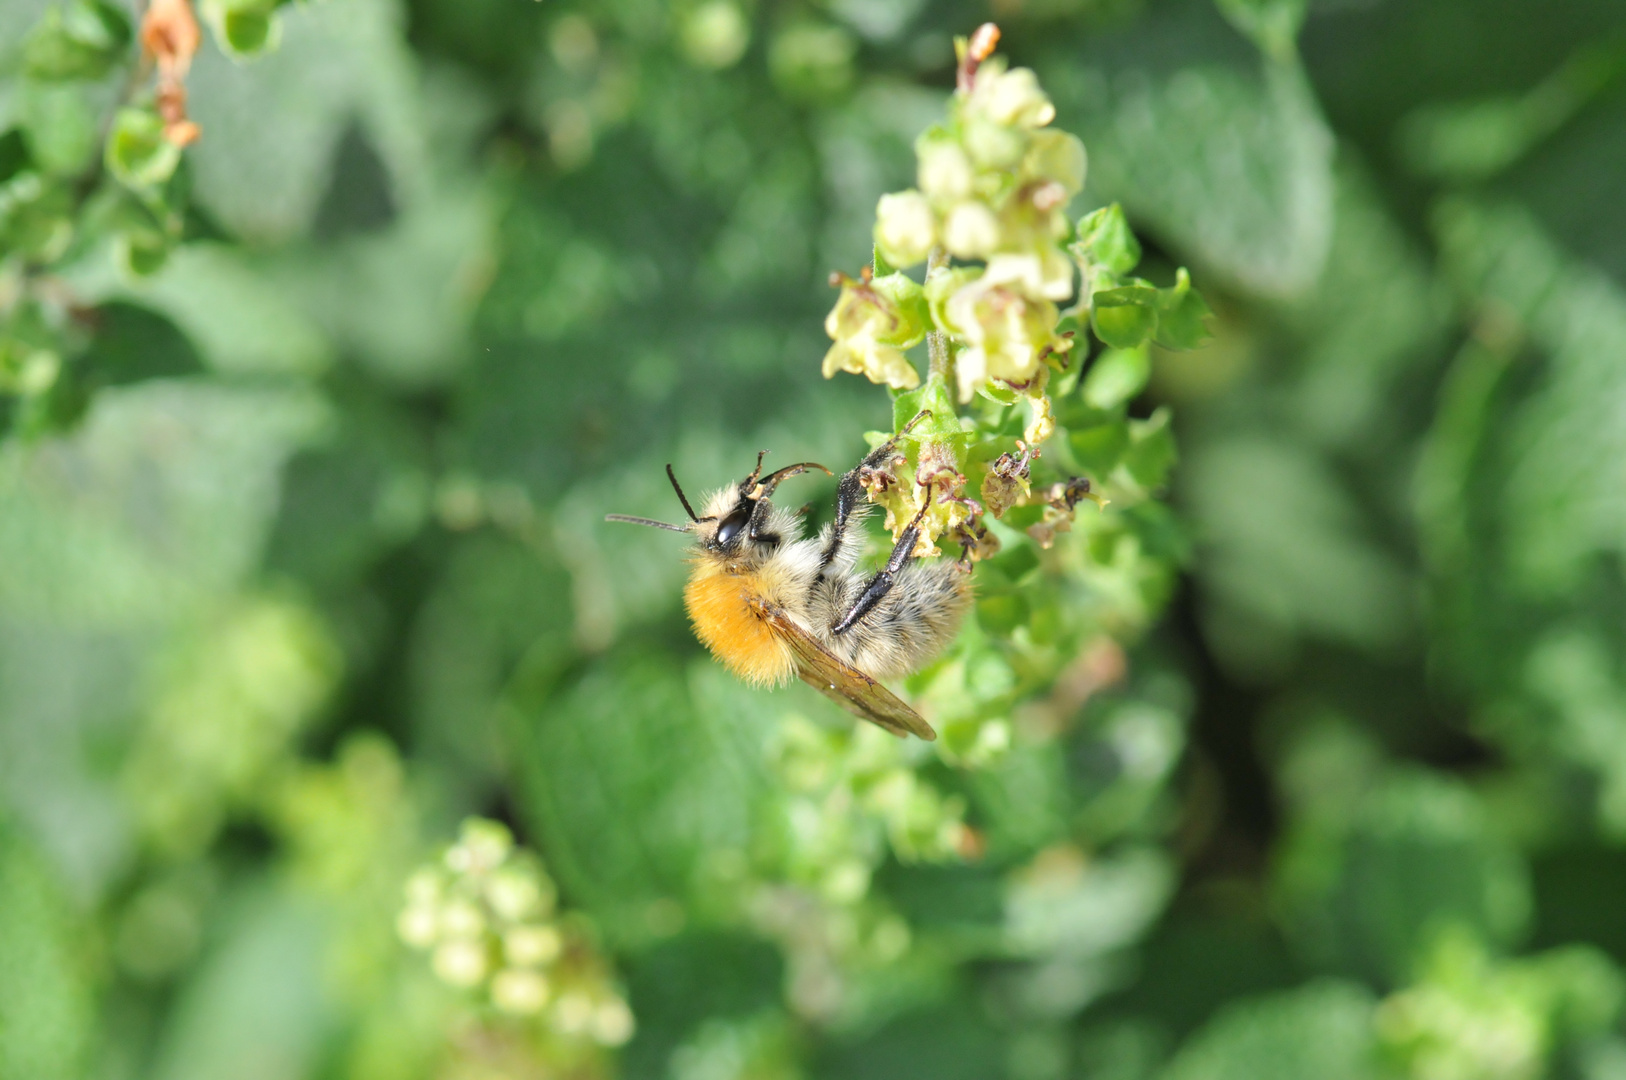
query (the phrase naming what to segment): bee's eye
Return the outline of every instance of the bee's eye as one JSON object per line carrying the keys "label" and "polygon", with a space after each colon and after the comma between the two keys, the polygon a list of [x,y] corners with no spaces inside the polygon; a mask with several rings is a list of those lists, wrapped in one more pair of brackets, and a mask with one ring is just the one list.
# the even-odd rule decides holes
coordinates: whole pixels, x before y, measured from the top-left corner
{"label": "bee's eye", "polygon": [[745,527],[750,517],[750,512],[748,508],[742,508],[733,512],[720,523],[716,536],[716,543],[721,546],[729,546]]}

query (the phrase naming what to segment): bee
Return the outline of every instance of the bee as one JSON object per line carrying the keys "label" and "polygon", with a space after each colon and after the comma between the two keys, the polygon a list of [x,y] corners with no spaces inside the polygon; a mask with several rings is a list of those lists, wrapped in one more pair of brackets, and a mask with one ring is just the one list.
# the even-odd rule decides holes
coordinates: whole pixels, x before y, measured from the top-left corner
{"label": "bee", "polygon": [[863,496],[862,475],[885,464],[895,452],[896,436],[874,450],[839,480],[833,521],[812,538],[804,538],[800,512],[774,506],[771,497],[781,481],[812,469],[831,472],[815,462],[797,463],[762,476],[762,453],[750,474],[710,495],[697,516],[668,464],[666,472],[690,522],[678,525],[628,515],[607,515],[607,519],[692,534],[691,574],[683,596],[698,638],[732,673],[757,686],[780,686],[796,675],[849,711],[897,735],[936,739],[932,726],[878,681],[911,673],[939,654],[954,639],[972,598],[967,568],[941,560],[926,562],[913,557],[929,500],[900,534],[884,566],[867,578],[856,570],[865,545],[861,523],[871,508]]}

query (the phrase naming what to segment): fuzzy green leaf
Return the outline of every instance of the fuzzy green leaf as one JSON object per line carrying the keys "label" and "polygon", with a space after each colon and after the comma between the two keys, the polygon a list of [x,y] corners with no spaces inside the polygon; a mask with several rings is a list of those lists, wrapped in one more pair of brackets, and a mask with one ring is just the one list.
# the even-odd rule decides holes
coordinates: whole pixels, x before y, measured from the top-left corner
{"label": "fuzzy green leaf", "polygon": [[265,51],[274,43],[274,15],[270,12],[247,10],[225,12],[220,21],[222,42],[233,55],[244,58],[255,56]]}
{"label": "fuzzy green leaf", "polygon": [[1129,422],[1130,445],[1123,461],[1136,482],[1148,489],[1159,489],[1166,483],[1178,457],[1171,424],[1171,413],[1167,407],[1160,407],[1147,420],[1133,420]]}
{"label": "fuzzy green leaf", "polygon": [[1109,346],[1120,349],[1132,349],[1142,345],[1157,329],[1159,295],[1156,289],[1143,285],[1127,285],[1094,293],[1091,306],[1091,319],[1096,335]]}
{"label": "fuzzy green leaf", "polygon": [[22,69],[28,77],[42,81],[88,81],[102,78],[122,59],[132,39],[132,30],[127,13],[117,6],[97,0],[75,0],[67,5],[50,7],[23,44]]}
{"label": "fuzzy green leaf", "polygon": [[1199,293],[1191,287],[1188,271],[1182,266],[1178,271],[1176,285],[1159,291],[1158,304],[1158,324],[1155,336],[1156,343],[1166,349],[1180,350],[1196,348],[1211,337],[1204,321],[1212,315],[1212,311]]}
{"label": "fuzzy green leaf", "polygon": [[931,415],[922,419],[910,432],[909,439],[937,442],[955,442],[965,438],[958,419],[956,407],[951,391],[941,376],[933,374],[917,389],[898,394],[893,401],[894,431],[899,431],[923,410],[929,410]]}
{"label": "fuzzy green leaf", "polygon": [[1128,223],[1121,205],[1116,202],[1091,213],[1078,221],[1076,230],[1077,238],[1069,247],[1080,261],[1105,270],[1110,274],[1119,277],[1125,276],[1133,270],[1141,258],[1141,248]]}
{"label": "fuzzy green leaf", "polygon": [[1145,348],[1109,349],[1095,360],[1084,379],[1082,394],[1086,402],[1097,408],[1105,410],[1112,409],[1131,400],[1145,387],[1150,375],[1150,360]]}

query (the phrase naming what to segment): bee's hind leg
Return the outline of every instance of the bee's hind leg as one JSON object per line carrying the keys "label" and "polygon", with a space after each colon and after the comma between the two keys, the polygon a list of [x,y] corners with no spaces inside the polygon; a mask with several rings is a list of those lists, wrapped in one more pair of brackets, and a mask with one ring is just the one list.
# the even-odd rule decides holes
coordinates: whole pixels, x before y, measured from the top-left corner
{"label": "bee's hind leg", "polygon": [[847,541],[849,528],[854,511],[861,505],[864,496],[861,475],[867,469],[876,469],[894,453],[898,439],[909,432],[923,419],[931,415],[930,410],[922,410],[894,436],[875,448],[857,465],[842,476],[838,484],[834,519],[821,555],[819,570],[821,576],[836,559]]}
{"label": "bee's hind leg", "polygon": [[865,617],[890,592],[898,576],[913,557],[913,552],[918,541],[920,523],[931,505],[931,490],[928,484],[924,502],[920,510],[899,537],[885,566],[870,579],[857,599],[840,620],[831,629],[832,634],[840,636]]}

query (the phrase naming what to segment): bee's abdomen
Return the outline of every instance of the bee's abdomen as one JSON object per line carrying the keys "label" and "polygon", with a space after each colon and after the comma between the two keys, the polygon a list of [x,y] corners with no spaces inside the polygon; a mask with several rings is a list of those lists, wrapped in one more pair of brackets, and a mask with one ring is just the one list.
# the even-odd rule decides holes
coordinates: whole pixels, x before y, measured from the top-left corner
{"label": "bee's abdomen", "polygon": [[[952,642],[972,601],[969,576],[945,561],[910,564],[899,576],[890,593],[843,636],[826,635],[826,646],[853,666],[878,678],[892,678],[913,672],[937,656]],[[855,577],[832,583],[825,598],[827,622],[833,624],[862,591],[863,583]]]}
{"label": "bee's abdomen", "polygon": [[720,661],[738,676],[756,685],[776,685],[787,681],[794,674],[795,662],[789,648],[772,633],[767,624],[752,611],[750,600],[757,592],[754,574],[717,573],[692,578],[685,589],[685,604],[698,638]]}

